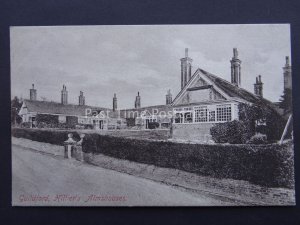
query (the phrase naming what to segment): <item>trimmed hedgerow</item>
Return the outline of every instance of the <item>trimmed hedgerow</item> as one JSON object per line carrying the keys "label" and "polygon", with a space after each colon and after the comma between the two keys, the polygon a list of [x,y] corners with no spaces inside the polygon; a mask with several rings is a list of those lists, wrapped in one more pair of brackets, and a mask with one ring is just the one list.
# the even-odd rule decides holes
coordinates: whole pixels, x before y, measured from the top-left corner
{"label": "trimmed hedgerow", "polygon": [[79,134],[77,132],[73,132],[61,130],[53,130],[47,129],[49,130],[40,129],[20,128],[12,128],[12,136],[19,138],[24,138],[29,139],[35,141],[48,143],[58,145],[64,145],[64,140],[65,142],[68,138],[68,134],[72,132],[74,139],[79,140],[80,140]]}
{"label": "trimmed hedgerow", "polygon": [[[164,141],[159,141],[141,140],[101,135],[93,133],[90,133],[85,136],[82,146],[84,152],[89,153],[99,153],[120,159],[124,159],[141,163],[152,164],[160,167],[173,168],[190,172],[205,176],[210,176],[218,178],[228,178],[249,181],[256,184],[271,187],[281,187],[294,188],[294,173],[293,146],[292,142],[281,145],[276,144],[260,145],[251,145],[247,144],[241,145],[225,145],[218,144],[214,145],[177,143]],[[27,138],[32,140],[46,142],[61,145],[67,138],[68,131],[46,130],[12,128],[12,136]],[[73,132],[75,140],[80,138],[77,133]]]}

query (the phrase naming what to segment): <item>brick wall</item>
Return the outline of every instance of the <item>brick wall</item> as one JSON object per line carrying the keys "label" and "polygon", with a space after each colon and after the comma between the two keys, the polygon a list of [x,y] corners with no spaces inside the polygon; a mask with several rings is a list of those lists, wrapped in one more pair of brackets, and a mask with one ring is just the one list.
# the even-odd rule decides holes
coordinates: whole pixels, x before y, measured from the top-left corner
{"label": "brick wall", "polygon": [[196,141],[207,141],[207,136],[210,135],[210,129],[213,125],[213,123],[202,123],[200,124],[173,124],[172,127],[172,138],[174,139],[178,139]]}

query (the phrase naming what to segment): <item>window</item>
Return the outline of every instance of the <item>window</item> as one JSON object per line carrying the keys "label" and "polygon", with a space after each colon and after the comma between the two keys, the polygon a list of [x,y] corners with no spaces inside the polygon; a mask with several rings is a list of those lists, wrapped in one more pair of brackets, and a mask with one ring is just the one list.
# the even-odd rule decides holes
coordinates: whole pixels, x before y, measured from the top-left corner
{"label": "window", "polygon": [[217,121],[223,122],[221,121],[227,122],[225,121],[230,121],[232,120],[231,113],[231,105],[229,104],[225,104],[227,105],[218,105],[217,108]]}
{"label": "window", "polygon": [[192,123],[193,121],[193,117],[192,112],[187,112],[185,113],[184,114],[184,123]]}
{"label": "window", "polygon": [[181,113],[176,113],[175,118],[174,122],[175,120],[175,123],[183,123],[183,114]]}
{"label": "window", "polygon": [[195,122],[206,122],[208,121],[207,114],[208,116],[208,111],[207,107],[201,107],[195,110]]}

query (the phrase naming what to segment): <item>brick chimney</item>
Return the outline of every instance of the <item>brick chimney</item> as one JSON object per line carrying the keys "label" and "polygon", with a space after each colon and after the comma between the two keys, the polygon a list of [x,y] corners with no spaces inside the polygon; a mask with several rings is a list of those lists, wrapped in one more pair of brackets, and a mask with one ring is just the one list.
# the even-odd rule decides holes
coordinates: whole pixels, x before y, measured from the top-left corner
{"label": "brick chimney", "polygon": [[65,85],[63,85],[63,88],[61,92],[61,103],[64,105],[68,104],[68,92]]}
{"label": "brick chimney", "polygon": [[190,79],[192,75],[192,61],[193,61],[188,55],[188,48],[185,48],[185,57],[180,59],[181,63],[181,89],[183,89],[186,84],[187,84]]}
{"label": "brick chimney", "polygon": [[117,109],[117,100],[116,93],[114,93],[113,102],[113,111],[115,112]]}
{"label": "brick chimney", "polygon": [[292,68],[290,64],[290,61],[289,56],[286,56],[286,60],[285,65],[283,68],[284,74],[284,90],[287,89],[292,89]]}
{"label": "brick chimney", "polygon": [[263,97],[263,84],[261,80],[261,76],[260,74],[257,78],[256,76],[256,83],[254,85],[254,94],[259,95],[257,96]]}
{"label": "brick chimney", "polygon": [[166,105],[168,105],[172,104],[172,97],[171,90],[169,89],[166,96]]}
{"label": "brick chimney", "polygon": [[136,97],[135,104],[135,108],[140,108],[141,106],[141,98],[139,94],[139,91],[138,94]]}
{"label": "brick chimney", "polygon": [[239,87],[241,84],[241,61],[238,57],[238,52],[237,48],[234,48],[233,51],[233,56],[230,62],[231,64],[231,83]]}
{"label": "brick chimney", "polygon": [[32,88],[30,90],[30,100],[35,101],[37,100],[37,91],[34,87],[34,84],[32,84]]}
{"label": "brick chimney", "polygon": [[79,105],[85,105],[85,98],[82,91],[80,91],[79,100]]}

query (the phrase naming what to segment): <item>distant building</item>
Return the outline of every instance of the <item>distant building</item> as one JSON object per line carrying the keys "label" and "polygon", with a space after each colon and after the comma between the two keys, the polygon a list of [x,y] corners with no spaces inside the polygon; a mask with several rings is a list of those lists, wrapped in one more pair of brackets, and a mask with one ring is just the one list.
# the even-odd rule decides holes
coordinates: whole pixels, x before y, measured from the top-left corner
{"label": "distant building", "polygon": [[[38,101],[32,98],[32,89],[30,89],[30,99],[28,100],[25,99],[19,112],[19,114],[22,118],[22,122],[27,124],[28,127],[41,127],[64,128],[77,128],[104,129],[117,129],[126,126],[126,120],[118,117],[118,113],[111,110],[107,108],[90,106],[85,105],[85,99],[82,91],[80,92],[78,105],[71,104],[67,104],[67,92],[66,87],[64,84],[61,93],[61,103],[45,101]],[[35,96],[37,91],[35,89]]]}

